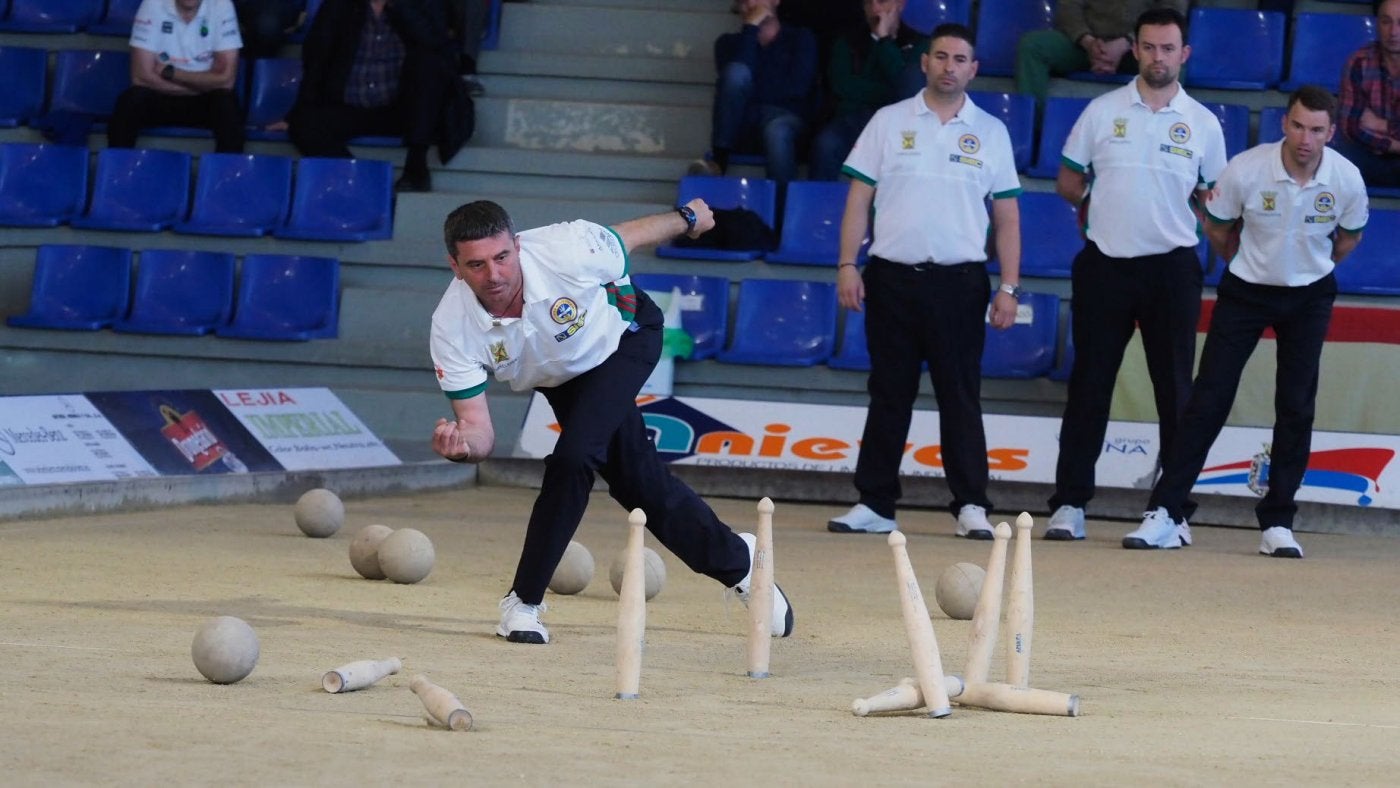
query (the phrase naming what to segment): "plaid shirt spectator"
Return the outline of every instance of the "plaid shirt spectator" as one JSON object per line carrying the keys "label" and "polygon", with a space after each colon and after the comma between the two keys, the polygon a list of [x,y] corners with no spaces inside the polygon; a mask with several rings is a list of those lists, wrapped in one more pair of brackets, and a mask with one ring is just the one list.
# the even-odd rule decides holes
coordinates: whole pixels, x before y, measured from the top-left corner
{"label": "plaid shirt spectator", "polygon": [[[1395,77],[1386,72],[1383,63],[1383,56],[1378,43],[1371,43],[1361,48],[1349,58],[1343,72],[1339,106],[1339,122],[1344,136],[1382,156],[1390,152],[1390,138],[1400,138],[1400,90],[1396,90]],[[1379,135],[1362,127],[1361,118],[1366,109],[1387,120],[1389,127],[1389,136]]]}
{"label": "plaid shirt spectator", "polygon": [[392,104],[397,98],[400,74],[406,53],[403,43],[384,15],[377,15],[371,12],[367,14],[365,24],[360,33],[360,41],[346,85],[344,98],[347,105],[364,108],[377,108]]}

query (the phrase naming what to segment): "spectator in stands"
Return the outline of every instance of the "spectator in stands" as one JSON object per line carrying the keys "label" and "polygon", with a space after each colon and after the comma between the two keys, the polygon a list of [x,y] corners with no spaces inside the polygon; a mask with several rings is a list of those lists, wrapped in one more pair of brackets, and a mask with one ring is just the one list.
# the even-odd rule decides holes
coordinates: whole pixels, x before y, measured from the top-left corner
{"label": "spectator in stands", "polygon": [[297,28],[304,12],[304,0],[239,0],[236,4],[244,44],[243,55],[250,60],[277,57],[289,34]]}
{"label": "spectator in stands", "polygon": [[865,22],[834,43],[827,75],[829,86],[835,100],[834,115],[813,138],[808,175],[813,180],[836,180],[846,157],[859,134],[879,108],[911,95],[919,89],[919,58],[926,48],[926,38],[900,21],[906,0],[863,0]]}
{"label": "spectator in stands", "polygon": [[1379,0],[1374,4],[1377,40],[1364,46],[1349,58],[1343,71],[1340,92],[1339,124],[1341,133],[1334,145],[1359,168],[1368,187],[1400,188],[1400,91],[1393,86],[1400,77],[1400,0]]}
{"label": "spectator in stands", "polygon": [[[657,363],[662,346],[663,312],[628,279],[629,253],[685,234],[693,238],[715,227],[712,212],[702,199],[694,199],[676,210],[604,226],[585,221],[562,222],[516,234],[507,211],[492,201],[477,201],[460,206],[448,216],[443,231],[454,278],[432,316],[430,349],[439,385],[450,403],[453,419],[439,419],[432,435],[432,448],[447,460],[476,463],[489,458],[496,440],[486,390],[490,376],[520,392],[538,391],[549,403],[560,426],[557,441],[547,461],[510,591],[501,601],[497,635],[515,643],[547,644],[550,633],[540,620],[546,588],[584,514],[596,475],[608,482],[610,495],[627,510],[641,508],[653,535],[692,570],[723,583],[748,605],[755,542],[752,535],[734,533],[690,487],[672,475],[660,458],[635,397]],[[793,609],[775,584],[772,605],[772,636],[788,637],[794,629]]]}
{"label": "spectator in stands", "polygon": [[1297,510],[1295,496],[1308,465],[1321,356],[1337,291],[1333,269],[1358,246],[1369,213],[1365,185],[1357,168],[1327,144],[1335,132],[1336,100],[1323,88],[1305,85],[1290,96],[1281,141],[1258,146],[1232,158],[1206,206],[1206,230],[1215,251],[1230,263],[1219,285],[1199,370],[1172,446],[1165,452],[1162,473],[1149,499],[1143,525],[1184,519],[1188,497],[1229,414],[1245,366],[1265,329],[1273,328],[1277,338],[1276,413],[1266,472],[1251,480],[1267,487],[1255,509],[1262,535],[1259,552],[1273,557],[1303,558],[1303,551],[1291,532]]}
{"label": "spectator in stands", "polygon": [[144,0],[136,12],[130,41],[132,86],[119,95],[108,128],[109,148],[134,148],[141,129],[157,126],[188,126],[210,128],[214,135],[218,152],[242,153],[245,139],[243,110],[234,91],[237,78],[239,54],[242,44],[232,0]]}
{"label": "spectator in stands", "polygon": [[326,0],[315,16],[302,47],[303,75],[297,100],[289,116],[290,137],[302,155],[350,158],[349,140],[362,135],[402,136],[407,151],[402,175],[395,187],[400,191],[431,191],[427,151],[435,143],[444,164],[452,158],[472,133],[474,115],[470,96],[457,74],[457,53],[448,33],[448,16],[443,0]]}
{"label": "spectator in stands", "polygon": [[[837,285],[841,306],[866,313],[866,337],[871,360],[868,388],[870,398],[855,474],[859,502],[846,513],[829,521],[828,530],[840,533],[886,533],[896,529],[895,508],[901,493],[899,475],[924,362],[927,366],[939,408],[941,454],[957,522],[956,535],[991,540],[988,460],[980,399],[981,365],[987,324],[1006,330],[1016,318],[1021,244],[1018,197],[1021,190],[1008,131],[1001,120],[976,106],[965,93],[977,70],[972,32],[961,24],[943,24],[934,29],[927,52],[921,58],[927,86],[915,96],[879,110],[857,140],[844,169],[852,178],[842,220]],[[993,296],[986,265],[989,228],[994,231],[1002,282]],[[875,226],[869,260],[862,275],[856,262],[873,208]]]}
{"label": "spectator in stands", "polygon": [[762,152],[766,158],[767,176],[782,185],[796,177],[799,148],[813,118],[817,96],[817,44],[811,31],[780,22],[776,12],[781,0],[740,0],[738,7],[744,21],[740,32],[721,35],[716,41],[714,57],[718,74],[712,121],[712,161],[698,160],[689,167],[692,174],[724,175],[732,152]]}
{"label": "spectator in stands", "polygon": [[1138,73],[1133,50],[1133,23],[1143,11],[1154,8],[1172,8],[1183,14],[1188,11],[1189,0],[1059,0],[1055,8],[1054,29],[1026,32],[1018,42],[1016,64],[1016,86],[1018,92],[1034,96],[1038,107],[1044,105],[1051,75],[1061,76],[1078,71],[1089,71],[1101,75]]}
{"label": "spectator in stands", "polygon": [[483,39],[488,31],[490,12],[490,0],[450,0],[450,23],[459,48],[458,71],[471,96],[483,96],[486,90],[477,76],[477,63]]}
{"label": "spectator in stands", "polygon": [[[1055,490],[1049,502],[1052,513],[1045,539],[1076,540],[1085,538],[1085,507],[1095,494],[1095,472],[1103,447],[1116,380],[1128,343],[1139,328],[1159,421],[1159,452],[1171,445],[1191,387],[1203,275],[1197,252],[1198,217],[1192,205],[1214,185],[1227,163],[1224,136],[1218,117],[1183,90],[1178,75],[1190,56],[1186,17],[1171,7],[1146,10],[1136,21],[1134,47],[1140,75],[1132,82],[1095,98],[1077,119],[1063,147],[1056,192],[1087,216],[1085,246],[1072,263],[1072,338],[1076,349],[1061,426]],[[1180,521],[1147,524],[1123,537],[1127,549],[1175,549],[1191,542],[1187,510]]]}

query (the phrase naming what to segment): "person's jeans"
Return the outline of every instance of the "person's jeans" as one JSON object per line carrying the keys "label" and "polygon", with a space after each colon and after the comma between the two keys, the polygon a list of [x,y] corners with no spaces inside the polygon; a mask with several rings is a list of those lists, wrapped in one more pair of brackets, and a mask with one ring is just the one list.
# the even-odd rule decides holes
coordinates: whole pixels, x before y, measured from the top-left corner
{"label": "person's jeans", "polygon": [[762,152],[766,158],[767,177],[784,184],[796,177],[799,145],[807,129],[807,122],[798,114],[779,106],[753,103],[753,73],[746,64],[732,62],[722,72],[717,82],[712,119],[712,147],[714,151],[737,152]]}

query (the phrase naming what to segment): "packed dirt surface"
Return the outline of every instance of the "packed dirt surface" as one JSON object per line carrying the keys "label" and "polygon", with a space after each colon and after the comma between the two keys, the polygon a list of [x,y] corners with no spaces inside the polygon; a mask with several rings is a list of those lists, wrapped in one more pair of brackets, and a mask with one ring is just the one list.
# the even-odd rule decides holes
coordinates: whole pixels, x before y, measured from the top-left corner
{"label": "packed dirt surface", "polygon": [[[1180,551],[1124,552],[1118,542],[1133,523],[1091,522],[1084,543],[1034,542],[1035,613],[1031,685],[1081,696],[1080,718],[1020,715],[960,707],[938,721],[915,711],[857,719],[850,706],[914,674],[886,538],[826,533],[833,507],[777,503],[774,564],[797,615],[794,636],[772,642],[771,679],[746,677],[744,608],[649,539],[667,561],[667,584],[649,606],[640,700],[614,700],[617,603],[606,574],[626,538],[626,513],[598,494],[576,538],[592,551],[598,571],[581,595],[548,597],[549,646],[512,645],[493,635],[535,493],[527,489],[481,487],[450,492],[346,501],[347,524],[330,539],[309,539],[294,526],[291,505],[227,505],[0,523],[0,769],[9,784],[526,784],[530,785],[1227,784],[1394,785],[1400,764],[1400,581],[1400,538],[1301,534],[1304,561],[1259,556],[1257,531],[1195,528],[1195,546]],[[937,575],[956,561],[986,564],[990,543],[956,539],[947,513],[915,510],[899,515],[949,673],[962,673],[970,623],[947,619],[933,600]],[[438,558],[430,576],[416,586],[361,579],[350,567],[347,548],[356,531],[369,523],[418,528],[433,540]],[[226,687],[205,682],[191,663],[190,642],[201,621],[218,614],[244,618],[261,638],[261,659],[250,677]],[[419,672],[456,693],[475,716],[471,732],[429,728],[408,680]],[[322,673],[352,660],[401,656],[405,670],[363,691],[332,696],[321,689]],[[713,500],[716,509],[738,530],[753,530],[755,501]],[[991,676],[1004,672],[1004,646],[998,645]]]}

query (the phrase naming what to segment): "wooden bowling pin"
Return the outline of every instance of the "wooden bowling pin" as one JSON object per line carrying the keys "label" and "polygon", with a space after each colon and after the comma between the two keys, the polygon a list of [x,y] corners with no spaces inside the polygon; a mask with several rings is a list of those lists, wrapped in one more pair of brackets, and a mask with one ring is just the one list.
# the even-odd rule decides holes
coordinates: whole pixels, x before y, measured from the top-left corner
{"label": "wooden bowling pin", "polygon": [[381,660],[361,660],[352,662],[325,673],[323,677],[323,688],[330,693],[337,693],[354,691],[368,687],[385,677],[399,672],[403,668],[400,658],[388,658]]}
{"label": "wooden bowling pin", "polygon": [[450,691],[429,681],[426,676],[420,674],[413,677],[410,682],[410,689],[417,695],[424,706],[428,721],[434,725],[456,731],[464,731],[472,729],[473,717],[457,697]]}

